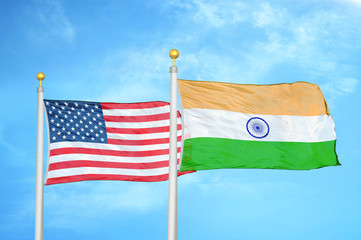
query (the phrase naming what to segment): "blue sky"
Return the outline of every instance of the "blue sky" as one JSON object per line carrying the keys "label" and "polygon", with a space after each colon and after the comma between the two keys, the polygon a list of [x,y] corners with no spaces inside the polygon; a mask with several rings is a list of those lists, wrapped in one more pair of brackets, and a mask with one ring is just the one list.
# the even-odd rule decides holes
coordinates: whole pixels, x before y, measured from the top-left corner
{"label": "blue sky", "polygon": [[[46,98],[120,102],[169,101],[169,67],[171,63],[168,53],[170,49],[177,48],[180,54],[177,64],[179,71],[178,77],[184,79],[259,84],[306,81],[318,84],[323,92],[335,121],[337,137],[337,152],[342,166],[308,171],[266,170],[209,170],[183,176],[178,180],[178,227],[180,240],[206,239],[283,240],[320,239],[324,240],[361,239],[359,228],[361,217],[361,148],[361,106],[361,0],[340,0],[208,1],[204,0],[166,1],[64,1],[54,0],[48,1],[33,0],[29,1],[0,1],[0,63],[2,77],[0,81],[0,157],[0,239],[34,239],[35,207],[36,120],[36,72],[43,71],[47,77],[43,83]],[[93,181],[45,186],[45,239],[167,239],[167,216],[168,182],[142,183],[107,181]]]}

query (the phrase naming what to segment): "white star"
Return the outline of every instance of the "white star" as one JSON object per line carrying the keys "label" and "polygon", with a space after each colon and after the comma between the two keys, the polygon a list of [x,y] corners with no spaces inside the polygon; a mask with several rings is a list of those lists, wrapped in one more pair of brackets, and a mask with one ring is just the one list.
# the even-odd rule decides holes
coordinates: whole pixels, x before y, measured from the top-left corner
{"label": "white star", "polygon": [[68,123],[66,123],[66,126],[69,127],[71,125]]}
{"label": "white star", "polygon": [[91,140],[94,141],[94,137],[92,137]]}
{"label": "white star", "polygon": [[81,131],[84,131],[84,128],[81,128]]}
{"label": "white star", "polygon": [[89,124],[92,125],[92,123],[93,122],[89,121]]}
{"label": "white star", "polygon": [[64,119],[60,119],[60,120],[63,124],[64,120]]}
{"label": "white star", "polygon": [[97,109],[98,109],[98,105],[93,106]]}
{"label": "white star", "polygon": [[62,130],[65,131],[65,127],[63,127]]}
{"label": "white star", "polygon": [[100,122],[97,124],[102,125],[102,123]]}
{"label": "white star", "polygon": [[84,136],[81,137],[84,141],[85,137]]}
{"label": "white star", "polygon": [[69,116],[71,113],[71,111],[68,111]]}
{"label": "white star", "polygon": [[59,115],[62,113],[59,109],[58,111]]}
{"label": "white star", "polygon": [[46,105],[49,105],[49,102],[46,101],[46,103],[45,101]]}
{"label": "white star", "polygon": [[68,120],[72,123],[73,121],[73,119]]}
{"label": "white star", "polygon": [[85,125],[85,128],[88,128],[88,125]]}
{"label": "white star", "polygon": [[94,129],[98,129],[98,127],[96,126],[94,126]]}
{"label": "white star", "polygon": [[97,118],[93,117],[93,121],[96,121],[96,119]]}
{"label": "white star", "polygon": [[50,114],[52,114],[52,111],[50,110],[47,112]]}
{"label": "white star", "polygon": [[71,137],[74,139],[77,137],[74,135]]}
{"label": "white star", "polygon": [[76,127],[79,127],[79,124],[75,124]]}
{"label": "white star", "polygon": [[93,133],[95,131],[93,129],[89,129],[91,130],[89,131]]}
{"label": "white star", "polygon": [[65,107],[64,106],[60,107],[64,110],[65,110]]}
{"label": "white star", "polygon": [[85,104],[85,107],[88,107],[88,104]]}
{"label": "white star", "polygon": [[68,117],[65,113],[64,118],[68,118]]}
{"label": "white star", "polygon": [[87,113],[87,116],[90,116],[90,113]]}
{"label": "white star", "polygon": [[104,138],[101,138],[102,143],[104,140]]}
{"label": "white star", "polygon": [[89,136],[89,133],[86,133],[87,136]]}
{"label": "white star", "polygon": [[55,105],[58,106],[60,104],[57,102],[55,102]]}
{"label": "white star", "polygon": [[99,138],[99,134],[95,134],[97,138],[98,136]]}
{"label": "white star", "polygon": [[56,123],[56,126],[59,127],[61,125],[58,123]]}
{"label": "white star", "polygon": [[52,138],[55,142],[56,138],[54,135]]}
{"label": "white star", "polygon": [[55,108],[56,107],[52,106],[52,109],[55,110]]}
{"label": "white star", "polygon": [[100,114],[97,114],[98,119],[100,116]]}
{"label": "white star", "polygon": [[61,134],[60,130],[57,134],[60,135],[61,135]]}
{"label": "white star", "polygon": [[91,109],[92,114],[94,111],[94,109]]}
{"label": "white star", "polygon": [[53,126],[52,131],[55,131],[55,128]]}
{"label": "white star", "polygon": [[103,130],[100,130],[100,133],[103,133]]}
{"label": "white star", "polygon": [[68,106],[68,103],[66,102],[64,102],[64,105]]}
{"label": "white star", "polygon": [[50,123],[54,123],[54,119],[49,120],[52,122]]}
{"label": "white star", "polygon": [[67,134],[70,135],[72,133],[68,131]]}
{"label": "white star", "polygon": [[80,115],[82,114],[78,111],[77,114]]}
{"label": "white star", "polygon": [[65,135],[61,136],[64,138],[62,139],[66,139],[66,136]]}
{"label": "white star", "polygon": [[73,131],[76,129],[73,127],[70,129]]}
{"label": "white star", "polygon": [[87,119],[84,115],[83,119],[86,120]]}
{"label": "white star", "polygon": [[83,122],[81,119],[80,121],[81,125]]}
{"label": "white star", "polygon": [[71,107],[71,110],[74,111],[76,109],[73,107]]}
{"label": "white star", "polygon": [[84,108],[81,108],[81,111],[85,111]]}
{"label": "white star", "polygon": [[74,102],[76,103],[74,103],[76,107],[78,107],[78,103]]}
{"label": "white star", "polygon": [[74,119],[77,119],[77,117],[78,116],[74,115]]}
{"label": "white star", "polygon": [[80,135],[80,134],[79,130],[76,134],[79,135]]}
{"label": "white star", "polygon": [[58,118],[58,115],[55,115],[55,118]]}

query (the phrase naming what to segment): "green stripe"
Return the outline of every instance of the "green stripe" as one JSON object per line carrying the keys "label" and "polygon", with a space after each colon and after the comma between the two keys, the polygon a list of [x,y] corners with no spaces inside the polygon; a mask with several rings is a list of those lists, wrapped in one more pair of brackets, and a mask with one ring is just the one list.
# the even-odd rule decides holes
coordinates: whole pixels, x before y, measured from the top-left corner
{"label": "green stripe", "polygon": [[185,140],[181,167],[180,171],[199,170],[227,168],[248,168],[273,169],[306,170],[319,168],[327,166],[333,166],[340,165],[335,150],[336,140],[331,141],[311,143],[297,142],[276,142],[254,141],[237,140],[220,138],[193,138]]}

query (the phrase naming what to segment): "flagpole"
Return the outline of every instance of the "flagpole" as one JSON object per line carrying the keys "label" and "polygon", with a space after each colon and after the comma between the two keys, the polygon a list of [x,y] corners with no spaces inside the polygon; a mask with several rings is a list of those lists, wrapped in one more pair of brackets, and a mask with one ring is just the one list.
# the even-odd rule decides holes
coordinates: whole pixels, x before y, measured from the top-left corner
{"label": "flagpole", "polygon": [[169,55],[173,60],[173,66],[170,67],[171,92],[170,97],[170,137],[169,160],[169,184],[168,207],[168,240],[177,240],[177,77],[178,69],[175,65],[175,59],[179,56],[179,52],[175,49],[169,51]]}
{"label": "flagpole", "polygon": [[43,79],[45,79],[45,75],[40,71],[36,76],[39,81],[40,81],[40,85],[37,89],[37,140],[36,163],[36,195],[35,218],[35,240],[43,240],[44,236],[44,201],[43,182],[44,184],[43,175],[44,160],[43,153],[43,97],[44,89],[41,85]]}

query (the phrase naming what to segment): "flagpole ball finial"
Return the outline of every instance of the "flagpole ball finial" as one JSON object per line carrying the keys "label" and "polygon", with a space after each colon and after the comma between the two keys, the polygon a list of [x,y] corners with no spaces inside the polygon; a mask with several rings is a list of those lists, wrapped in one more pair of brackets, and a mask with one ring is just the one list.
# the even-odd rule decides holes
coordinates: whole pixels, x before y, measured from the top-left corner
{"label": "flagpole ball finial", "polygon": [[45,78],[45,74],[42,72],[38,72],[40,73],[37,73],[36,77],[40,82],[40,87],[42,82]]}
{"label": "flagpole ball finial", "polygon": [[179,55],[179,54],[178,50],[174,49],[172,49],[171,51],[170,49],[169,55],[171,59],[172,57],[173,61],[173,65],[175,65],[175,59],[177,59]]}

